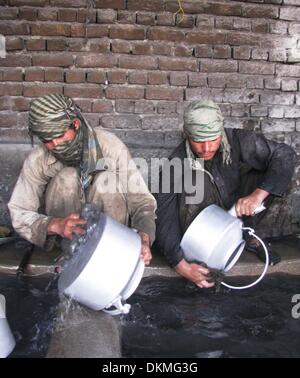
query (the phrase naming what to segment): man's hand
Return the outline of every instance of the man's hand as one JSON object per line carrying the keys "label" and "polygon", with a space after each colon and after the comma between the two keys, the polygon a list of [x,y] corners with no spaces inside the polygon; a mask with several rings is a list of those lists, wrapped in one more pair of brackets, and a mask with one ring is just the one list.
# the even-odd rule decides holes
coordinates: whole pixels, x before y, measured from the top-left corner
{"label": "man's hand", "polygon": [[144,261],[145,265],[149,265],[152,258],[152,256],[150,246],[150,240],[149,235],[145,233],[140,231],[139,234],[141,238],[142,244],[141,249],[141,253],[140,255],[141,257]]}
{"label": "man's hand", "polygon": [[70,213],[67,217],[63,218],[54,218],[49,222],[48,227],[48,234],[51,235],[55,234],[59,235],[64,238],[70,239],[70,241],[73,237],[73,234],[82,235],[84,235],[86,231],[82,228],[79,226],[86,224],[87,220],[81,219],[79,214],[75,213]]}
{"label": "man's hand", "polygon": [[208,269],[198,264],[194,263],[188,263],[186,260],[182,259],[175,267],[176,272],[187,279],[195,283],[198,287],[203,288],[209,288],[214,286],[215,284],[212,282],[208,282],[207,279],[208,279],[207,275],[210,273]]}
{"label": "man's hand", "polygon": [[249,216],[255,215],[254,214],[255,210],[261,205],[264,200],[269,194],[268,192],[262,189],[257,188],[256,190],[249,195],[245,197],[240,198],[237,202],[235,207],[236,211],[237,217],[240,217],[244,215]]}

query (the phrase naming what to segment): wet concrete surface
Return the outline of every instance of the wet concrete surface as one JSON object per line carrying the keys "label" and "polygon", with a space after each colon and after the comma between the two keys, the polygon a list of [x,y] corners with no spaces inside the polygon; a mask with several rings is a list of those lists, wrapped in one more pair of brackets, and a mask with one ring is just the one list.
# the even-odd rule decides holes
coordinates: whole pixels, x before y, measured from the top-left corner
{"label": "wet concrete surface", "polygon": [[[141,284],[129,301],[133,305],[130,314],[122,317],[122,356],[134,358],[141,357],[148,358],[179,357],[184,358],[191,357],[196,358],[271,357],[300,357],[300,306],[294,308],[294,314],[299,315],[296,320],[292,315],[292,308],[298,304],[291,301],[295,294],[299,294],[298,300],[300,304],[300,276],[281,274],[271,274],[258,285],[248,290],[229,290],[224,288],[217,294],[214,289],[205,290],[199,289],[194,285],[180,278],[150,277],[144,278]],[[237,277],[230,280],[237,283],[245,283],[251,278],[247,277]]]}
{"label": "wet concrete surface", "polygon": [[27,278],[17,279],[15,275],[0,274],[0,293],[6,297],[6,315],[12,332],[16,341],[16,346],[9,357],[14,358],[45,357],[47,353],[49,345],[54,329],[57,307],[59,299],[55,284],[52,280],[53,276],[34,278]]}

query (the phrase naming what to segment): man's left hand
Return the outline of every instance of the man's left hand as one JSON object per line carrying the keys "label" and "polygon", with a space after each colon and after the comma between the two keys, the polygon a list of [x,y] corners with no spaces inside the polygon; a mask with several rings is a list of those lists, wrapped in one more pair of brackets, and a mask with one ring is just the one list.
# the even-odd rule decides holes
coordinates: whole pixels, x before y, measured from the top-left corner
{"label": "man's left hand", "polygon": [[150,246],[150,239],[149,235],[145,233],[140,231],[139,234],[141,238],[142,243],[141,250],[141,257],[144,261],[145,265],[149,265],[152,258],[152,256]]}
{"label": "man's left hand", "polygon": [[241,198],[238,200],[235,207],[236,211],[237,217],[240,217],[244,215],[249,216],[255,215],[254,214],[256,209],[261,205],[264,200],[269,194],[268,192],[262,189],[258,188],[256,190],[249,195]]}

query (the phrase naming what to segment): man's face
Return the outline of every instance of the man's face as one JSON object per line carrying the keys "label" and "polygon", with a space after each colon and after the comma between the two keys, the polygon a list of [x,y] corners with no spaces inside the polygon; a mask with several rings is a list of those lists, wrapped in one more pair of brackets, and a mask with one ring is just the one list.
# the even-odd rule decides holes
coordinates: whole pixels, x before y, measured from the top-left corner
{"label": "man's face", "polygon": [[198,157],[203,159],[204,160],[210,160],[214,157],[220,146],[222,138],[220,135],[219,137],[211,141],[200,142],[196,142],[189,138],[189,142],[192,150],[195,154]]}
{"label": "man's face", "polygon": [[72,127],[69,127],[63,135],[53,139],[50,141],[44,144],[49,151],[53,150],[56,147],[62,143],[67,141],[68,142],[69,142],[75,139],[76,133],[77,128],[78,130],[79,124],[77,119],[73,121],[73,123]]}

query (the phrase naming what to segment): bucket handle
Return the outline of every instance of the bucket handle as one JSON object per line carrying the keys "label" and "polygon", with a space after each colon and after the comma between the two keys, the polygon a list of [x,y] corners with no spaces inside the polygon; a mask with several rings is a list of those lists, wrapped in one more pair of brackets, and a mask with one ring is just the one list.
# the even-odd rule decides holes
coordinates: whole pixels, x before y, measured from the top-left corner
{"label": "bucket handle", "polygon": [[[130,304],[124,303],[123,305],[122,301],[122,297],[120,296],[118,296],[110,305],[103,309],[104,312],[109,314],[112,315],[128,314],[130,312],[131,306]],[[115,308],[111,310],[108,308],[112,307],[113,305]]]}
{"label": "bucket handle", "polygon": [[266,258],[265,265],[264,269],[261,275],[252,283],[248,285],[242,286],[233,286],[228,284],[224,282],[221,282],[222,285],[228,288],[233,289],[246,289],[251,287],[255,285],[261,281],[265,275],[269,264],[269,257],[267,249],[264,243],[261,238],[258,237],[253,229],[249,227],[242,227],[242,230],[248,231],[249,235],[255,237],[261,244],[263,246]]}

